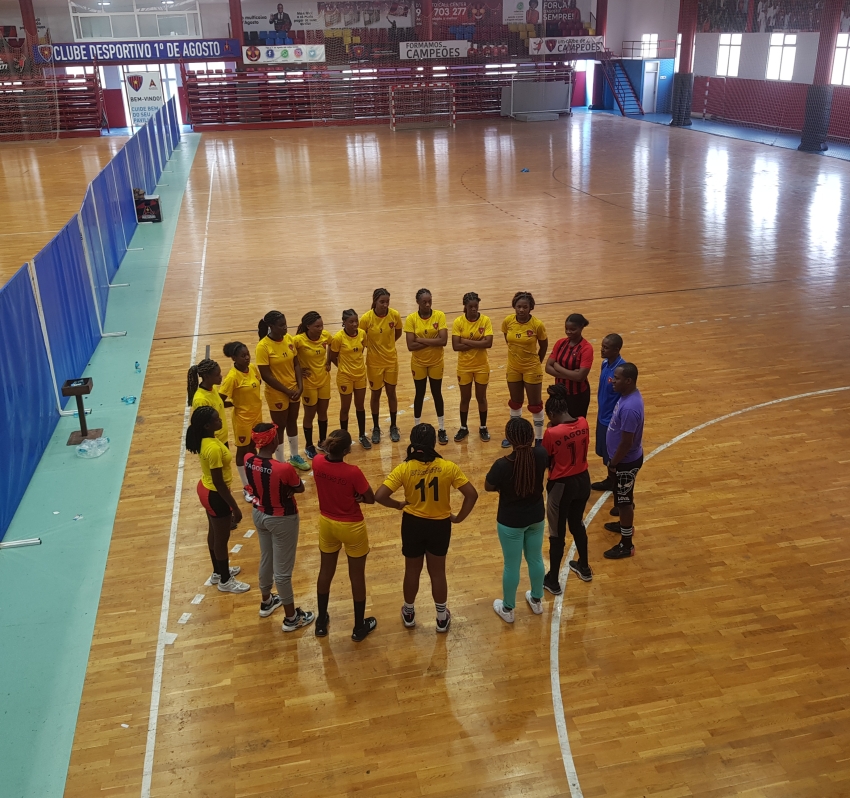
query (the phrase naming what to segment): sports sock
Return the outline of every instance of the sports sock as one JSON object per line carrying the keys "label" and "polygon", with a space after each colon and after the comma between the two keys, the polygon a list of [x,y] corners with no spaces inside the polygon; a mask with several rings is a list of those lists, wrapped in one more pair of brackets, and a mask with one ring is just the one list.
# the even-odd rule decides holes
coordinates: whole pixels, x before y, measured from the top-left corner
{"label": "sports sock", "polygon": [[348,418],[344,419],[346,420],[340,419],[340,427],[343,431],[348,429]]}
{"label": "sports sock", "polygon": [[447,607],[446,603],[435,603],[435,607],[437,614],[437,619],[440,621],[445,621],[447,617]]}
{"label": "sports sock", "polygon": [[299,440],[297,434],[294,436],[288,436],[288,442],[289,446],[290,456],[292,458],[299,456]]}
{"label": "sports sock", "polygon": [[379,428],[380,426],[379,418],[379,414],[375,413],[372,413],[373,427],[375,428]]}
{"label": "sports sock", "polygon": [[390,423],[391,427],[396,427],[397,425],[397,411],[391,411],[390,414]]}
{"label": "sports sock", "polygon": [[326,615],[329,599],[329,593],[317,593],[317,597],[318,611],[317,617],[321,619]]}
{"label": "sports sock", "polygon": [[461,428],[466,429],[468,421],[468,411],[460,411],[460,420]]}
{"label": "sports sock", "polygon": [[510,411],[509,413],[511,418],[518,418],[522,416],[522,407],[516,408],[510,407]]}
{"label": "sports sock", "polygon": [[364,619],[366,602],[365,600],[361,601],[354,601],[354,615],[355,619],[354,628],[357,629],[362,627],[364,623]]}
{"label": "sports sock", "polygon": [[444,420],[444,416],[439,416],[438,419],[438,426],[439,430],[443,430],[445,429]]}
{"label": "sports sock", "polygon": [[247,480],[246,476],[245,467],[237,465],[237,471],[241,479],[241,483],[243,486],[247,486]]}
{"label": "sports sock", "polygon": [[304,426],[302,427],[305,439],[305,446],[309,447],[313,446],[313,427]]}
{"label": "sports sock", "polygon": [[403,603],[404,610],[408,613],[411,614],[415,612],[415,605],[412,603],[408,604],[405,600]]}
{"label": "sports sock", "polygon": [[326,439],[327,435],[328,421],[326,420],[318,420],[319,436],[319,441],[320,443]]}
{"label": "sports sock", "polygon": [[283,444],[279,444],[276,448],[275,455],[275,459],[281,462],[285,462],[284,448]]}
{"label": "sports sock", "polygon": [[366,415],[365,410],[356,410],[356,415],[358,426],[359,435],[361,436],[365,435],[366,421]]}
{"label": "sports sock", "polygon": [[421,424],[421,417],[414,417],[414,425],[417,426],[420,424]]}
{"label": "sports sock", "polygon": [[620,527],[621,535],[621,545],[630,547],[633,543],[634,527],[626,528],[621,525]]}
{"label": "sports sock", "polygon": [[535,438],[536,442],[542,440],[544,432],[544,411],[541,411],[533,413],[533,422]]}
{"label": "sports sock", "polygon": [[480,425],[484,429],[487,425],[487,419],[488,411],[479,411]]}

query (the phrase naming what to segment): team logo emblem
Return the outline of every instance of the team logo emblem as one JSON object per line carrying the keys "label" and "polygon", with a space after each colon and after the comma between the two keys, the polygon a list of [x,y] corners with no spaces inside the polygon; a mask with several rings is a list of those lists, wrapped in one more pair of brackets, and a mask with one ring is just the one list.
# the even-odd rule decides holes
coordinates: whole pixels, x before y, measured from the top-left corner
{"label": "team logo emblem", "polygon": [[224,47],[225,52],[231,52],[231,47],[230,40],[225,40]]}
{"label": "team logo emblem", "polygon": [[246,439],[246,437],[244,436],[239,436],[239,438],[240,444],[244,443]]}
{"label": "team logo emblem", "polygon": [[141,90],[143,80],[141,75],[128,75],[127,80],[132,89],[137,92]]}
{"label": "team logo emblem", "polygon": [[534,337],[535,334],[533,330],[527,330],[526,333],[527,337]]}
{"label": "team logo emblem", "polygon": [[483,334],[485,330],[485,328],[483,327],[479,327],[478,329],[479,333]]}
{"label": "team logo emblem", "polygon": [[40,45],[38,48],[39,55],[41,56],[43,60],[48,62],[52,60],[53,50],[51,45]]}
{"label": "team logo emblem", "polygon": [[365,49],[363,45],[354,45],[351,49],[352,54],[354,57],[359,59],[364,57],[365,53]]}
{"label": "team logo emblem", "polygon": [[255,62],[259,60],[261,56],[261,52],[258,47],[253,46],[249,46],[246,51],[246,58],[250,61]]}
{"label": "team logo emblem", "polygon": [[343,394],[344,393],[347,391],[347,387],[345,386],[340,386],[340,390]]}
{"label": "team logo emblem", "polygon": [[553,52],[557,44],[556,40],[552,39],[547,39],[545,43],[546,47],[549,52]]}
{"label": "team logo emblem", "polygon": [[275,407],[279,410],[282,409],[282,403],[275,403]]}
{"label": "team logo emblem", "polygon": [[291,343],[289,346],[290,351],[291,350],[294,351],[294,347]]}
{"label": "team logo emblem", "polygon": [[438,328],[438,323],[434,322],[432,326],[436,331]]}
{"label": "team logo emblem", "polygon": [[389,326],[392,330],[395,326],[395,322],[390,322],[389,325]]}

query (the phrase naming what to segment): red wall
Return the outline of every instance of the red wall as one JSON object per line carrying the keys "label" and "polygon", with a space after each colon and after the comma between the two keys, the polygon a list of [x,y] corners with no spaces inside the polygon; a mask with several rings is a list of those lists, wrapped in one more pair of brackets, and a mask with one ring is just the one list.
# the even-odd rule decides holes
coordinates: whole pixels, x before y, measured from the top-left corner
{"label": "red wall", "polygon": [[586,72],[573,72],[573,90],[571,103],[571,107],[586,106]]}
{"label": "red wall", "polygon": [[118,128],[129,127],[124,108],[122,94],[122,89],[103,89],[103,95],[108,127],[111,128]]}

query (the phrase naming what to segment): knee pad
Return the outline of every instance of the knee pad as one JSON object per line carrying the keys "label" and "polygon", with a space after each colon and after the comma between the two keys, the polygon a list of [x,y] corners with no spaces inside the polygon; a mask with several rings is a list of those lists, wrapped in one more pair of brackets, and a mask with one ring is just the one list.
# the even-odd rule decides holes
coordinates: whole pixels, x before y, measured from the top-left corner
{"label": "knee pad", "polygon": [[516,402],[508,400],[508,405],[511,410],[521,410],[522,408],[522,402]]}
{"label": "knee pad", "polygon": [[530,413],[535,414],[543,412],[544,407],[541,403],[540,405],[528,405],[527,409],[528,409]]}

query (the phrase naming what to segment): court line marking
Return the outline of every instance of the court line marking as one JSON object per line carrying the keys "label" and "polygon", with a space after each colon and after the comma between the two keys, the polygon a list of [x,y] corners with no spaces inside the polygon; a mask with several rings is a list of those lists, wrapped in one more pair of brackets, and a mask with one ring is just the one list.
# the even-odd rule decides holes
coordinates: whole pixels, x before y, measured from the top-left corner
{"label": "court line marking", "polygon": [[[562,566],[559,579],[563,587],[562,593],[555,598],[552,611],[550,641],[550,670],[553,707],[562,758],[569,786],[571,798],[584,798],[579,782],[572,755],[567,729],[560,684],[559,665],[559,646],[563,599],[570,571],[569,564],[577,551],[573,542]],[[693,427],[659,446],[646,456],[644,463],[662,453],[675,444],[697,432],[726,420],[760,409],[791,401],[842,392],[850,390],[849,385],[789,396],[757,404],[725,414]],[[587,527],[607,500],[610,492],[604,492],[585,517],[584,523]]]}
{"label": "court line marking", "polygon": [[[173,571],[186,456],[186,450],[183,445],[190,418],[190,408],[186,407],[184,413],[180,450],[175,485],[173,507],[165,571],[162,601],[155,658],[147,735],[141,787],[141,798],[150,798],[163,671],[165,646],[173,643],[176,636],[167,632],[173,576]],[[200,323],[212,201],[213,185],[217,163],[216,150],[214,154],[210,175],[210,186],[203,247],[200,267],[190,365],[195,363]]]}

